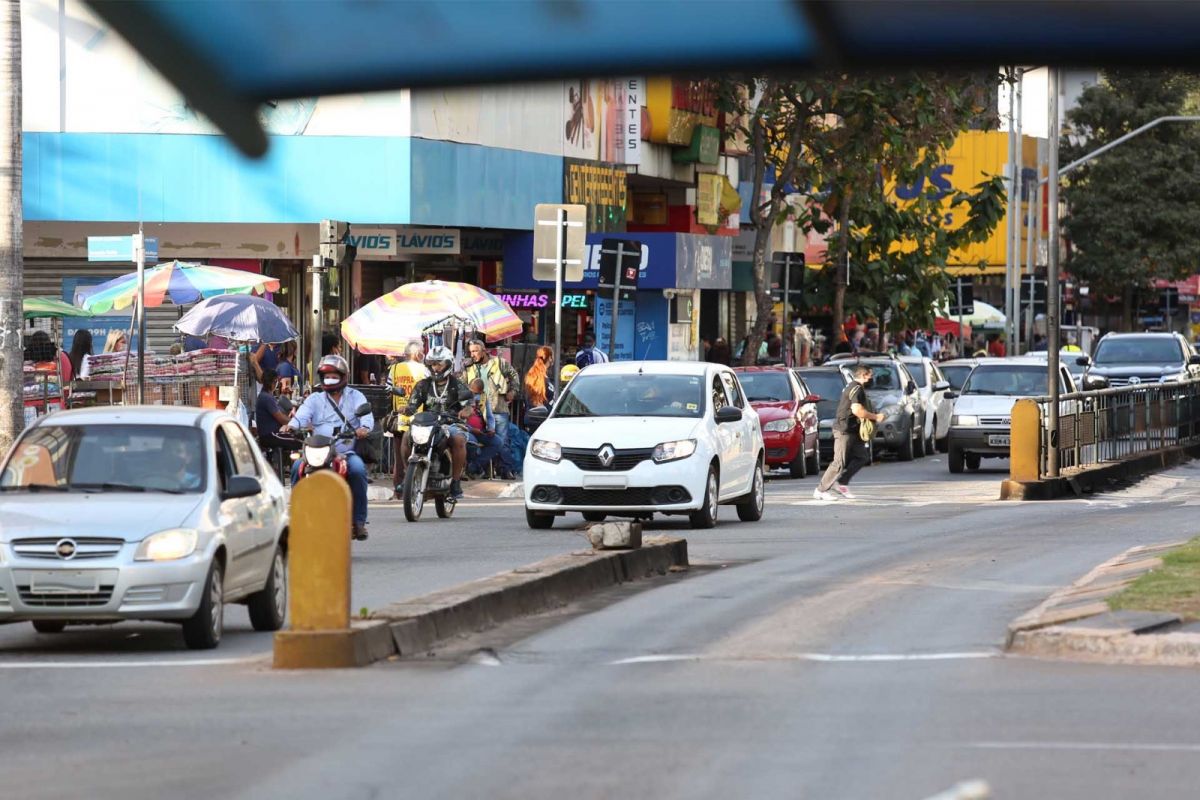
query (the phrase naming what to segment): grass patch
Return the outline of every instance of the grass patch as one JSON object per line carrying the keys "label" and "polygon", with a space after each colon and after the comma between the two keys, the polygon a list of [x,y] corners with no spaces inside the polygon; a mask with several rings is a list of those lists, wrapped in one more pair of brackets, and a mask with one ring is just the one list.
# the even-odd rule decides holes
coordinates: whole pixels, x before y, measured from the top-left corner
{"label": "grass patch", "polygon": [[1142,576],[1125,589],[1107,600],[1112,610],[1133,610],[1160,611],[1178,614],[1186,621],[1200,620],[1200,536],[1163,556],[1163,566]]}

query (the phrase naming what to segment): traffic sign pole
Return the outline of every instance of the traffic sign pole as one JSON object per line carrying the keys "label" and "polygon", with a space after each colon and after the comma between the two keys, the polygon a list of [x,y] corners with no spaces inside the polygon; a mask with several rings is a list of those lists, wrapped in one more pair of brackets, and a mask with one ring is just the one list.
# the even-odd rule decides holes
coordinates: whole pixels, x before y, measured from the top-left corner
{"label": "traffic sign pole", "polygon": [[[586,206],[577,204],[538,204],[535,208],[534,249],[533,272],[536,280],[553,280],[555,285],[554,336],[553,350],[555,398],[561,389],[561,351],[563,284],[565,280],[580,281],[583,276],[583,260],[585,249],[585,232]],[[553,244],[549,239],[547,228],[554,226]]]}
{"label": "traffic sign pole", "polygon": [[561,356],[563,277],[564,263],[566,256],[566,244],[567,212],[565,208],[558,208],[556,215],[556,233],[555,278],[555,333],[553,353],[555,396],[556,403],[560,395],[561,387]]}
{"label": "traffic sign pole", "polygon": [[145,310],[145,266],[146,258],[144,234],[140,231],[133,236],[134,254],[136,259],[138,292],[137,297],[138,337],[137,355],[138,365],[138,387],[137,396],[139,404],[145,404],[145,347],[146,333]]}

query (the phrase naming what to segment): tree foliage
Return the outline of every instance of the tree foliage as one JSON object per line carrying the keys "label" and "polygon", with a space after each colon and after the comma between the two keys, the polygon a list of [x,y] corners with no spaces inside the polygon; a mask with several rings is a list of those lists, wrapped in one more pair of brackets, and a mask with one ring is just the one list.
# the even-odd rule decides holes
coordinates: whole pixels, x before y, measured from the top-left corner
{"label": "tree foliage", "polygon": [[[1120,145],[1064,176],[1063,196],[1068,210],[1062,228],[1071,245],[1066,268],[1078,279],[1090,284],[1095,294],[1124,297],[1125,327],[1131,325],[1130,312],[1138,290],[1150,286],[1155,279],[1179,280],[1195,272],[1200,264],[1200,126],[1195,123],[1164,123]],[[1189,101],[1200,87],[1200,79],[1191,74],[1116,70],[1105,72],[1105,83],[1085,89],[1077,107],[1067,113],[1064,137],[1060,145],[1060,163],[1067,164],[1157,118],[1188,113]]]}

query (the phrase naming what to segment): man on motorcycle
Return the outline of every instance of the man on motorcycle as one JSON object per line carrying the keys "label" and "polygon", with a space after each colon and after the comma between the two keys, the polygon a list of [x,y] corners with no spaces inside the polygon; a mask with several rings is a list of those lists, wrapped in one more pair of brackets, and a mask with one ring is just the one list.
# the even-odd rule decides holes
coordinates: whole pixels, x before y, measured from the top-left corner
{"label": "man on motorcycle", "polygon": [[[353,426],[358,439],[366,438],[375,425],[371,413],[358,418],[354,412],[368,401],[360,391],[347,386],[349,367],[343,356],[332,354],[321,359],[318,368],[318,387],[324,391],[315,391],[306,399],[286,426],[290,429],[310,429],[315,433],[333,438],[337,451],[346,461],[348,483],[353,497],[353,539],[367,540],[368,498],[368,477],[365,464],[354,450],[354,442],[335,438],[347,423]],[[299,466],[298,460],[293,467],[292,479],[294,484],[298,476]]]}
{"label": "man on motorcycle", "polygon": [[[412,415],[422,408],[428,412],[445,414],[463,418],[470,414],[469,401],[472,397],[471,393],[452,373],[453,355],[444,345],[431,348],[425,359],[425,365],[431,376],[416,383],[408,399],[407,414]],[[457,425],[450,428],[450,449],[452,469],[451,499],[462,498],[460,480],[466,464],[467,452],[467,431]],[[407,461],[411,452],[410,432],[405,431],[402,447],[402,457]]]}

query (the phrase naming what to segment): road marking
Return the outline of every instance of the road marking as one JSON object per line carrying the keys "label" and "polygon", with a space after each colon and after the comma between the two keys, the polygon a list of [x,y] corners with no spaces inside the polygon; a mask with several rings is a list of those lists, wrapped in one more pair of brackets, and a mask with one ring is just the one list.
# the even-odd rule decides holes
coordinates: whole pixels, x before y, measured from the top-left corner
{"label": "road marking", "polygon": [[812,653],[730,656],[712,656],[696,654],[659,654],[629,657],[609,662],[609,665],[623,665],[696,661],[762,661],[779,660],[804,661],[824,663],[885,663],[911,661],[940,661],[997,658],[1003,654],[998,651],[966,651],[964,652],[873,654],[844,654]]}
{"label": "road marking", "polygon": [[1089,751],[1166,752],[1200,753],[1200,744],[1146,743],[1130,743],[1076,742],[1030,741],[1028,742],[982,742],[968,743],[960,746],[978,749],[1067,750]]}
{"label": "road marking", "polygon": [[250,657],[203,659],[185,659],[173,660],[163,659],[144,661],[39,661],[17,662],[0,662],[0,669],[80,669],[103,668],[187,667],[233,665],[249,663],[266,660],[267,656],[259,655]]}

